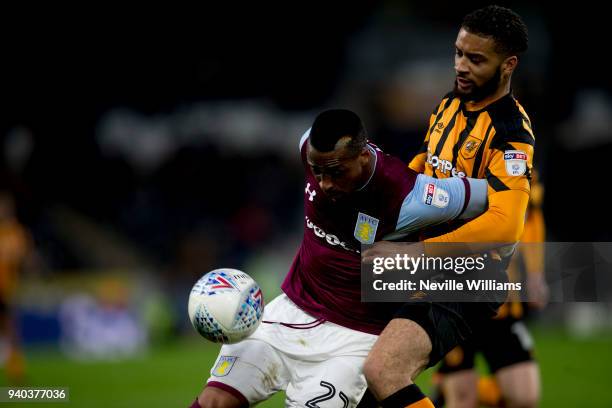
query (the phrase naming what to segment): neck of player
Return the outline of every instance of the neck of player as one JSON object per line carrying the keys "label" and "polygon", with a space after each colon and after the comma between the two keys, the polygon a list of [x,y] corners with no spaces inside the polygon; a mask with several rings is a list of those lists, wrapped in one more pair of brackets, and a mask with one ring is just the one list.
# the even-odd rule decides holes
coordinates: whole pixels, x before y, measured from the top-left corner
{"label": "neck of player", "polygon": [[471,101],[467,102],[466,105],[467,110],[472,111],[476,111],[480,110],[510,93],[511,87],[511,83],[510,79],[505,81],[501,81],[499,86],[496,91],[492,94],[477,102]]}
{"label": "neck of player", "polygon": [[371,179],[374,173],[376,164],[376,153],[372,149],[368,147],[368,160],[364,167],[365,167],[364,172],[364,177],[361,184],[361,188],[360,186],[357,190],[361,190],[367,186]]}

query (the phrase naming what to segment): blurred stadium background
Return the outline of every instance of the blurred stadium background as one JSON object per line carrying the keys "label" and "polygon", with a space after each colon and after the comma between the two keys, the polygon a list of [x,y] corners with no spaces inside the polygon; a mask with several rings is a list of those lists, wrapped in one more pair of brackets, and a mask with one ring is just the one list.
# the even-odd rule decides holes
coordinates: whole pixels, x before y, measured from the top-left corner
{"label": "blurred stadium background", "polygon": [[[201,389],[218,348],[197,337],[187,321],[186,304],[189,288],[201,274],[221,266],[241,268],[259,280],[268,301],[276,295],[302,235],[301,210],[302,170],[296,146],[300,136],[321,109],[344,106],[361,114],[372,137],[384,150],[407,160],[421,144],[429,113],[453,83],[453,44],[461,17],[484,2],[429,3],[385,1],[356,4],[293,4],[267,9],[258,4],[242,8],[155,9],[101,6],[90,10],[33,9],[3,12],[0,135],[0,187],[15,199],[17,217],[32,239],[16,291],[19,331],[25,347],[25,385],[70,387],[72,407],[187,406]],[[513,90],[531,117],[537,137],[536,163],[545,187],[544,211],[549,241],[611,241],[612,222],[605,189],[612,150],[612,79],[603,55],[607,50],[606,16],[588,3],[557,9],[521,2],[509,5],[523,16],[530,30],[530,48],[514,77]],[[553,304],[530,320],[543,370],[543,407],[612,407],[609,373],[612,362],[612,322],[610,305],[598,303]],[[282,396],[261,406],[282,406]]]}

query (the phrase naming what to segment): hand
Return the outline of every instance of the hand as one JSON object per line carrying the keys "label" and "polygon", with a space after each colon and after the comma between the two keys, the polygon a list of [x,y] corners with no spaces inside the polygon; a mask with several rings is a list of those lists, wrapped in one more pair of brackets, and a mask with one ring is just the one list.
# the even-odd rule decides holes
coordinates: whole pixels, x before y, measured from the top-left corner
{"label": "hand", "polygon": [[424,252],[424,248],[422,243],[380,241],[375,243],[368,249],[362,253],[362,262],[367,263],[373,263],[374,258],[395,258],[398,253],[403,257],[405,253],[410,257],[420,257]]}
{"label": "hand", "polygon": [[549,298],[549,291],[548,286],[544,278],[543,274],[529,274],[527,278],[527,287],[528,301],[531,308],[537,309],[541,309],[545,307],[548,302]]}

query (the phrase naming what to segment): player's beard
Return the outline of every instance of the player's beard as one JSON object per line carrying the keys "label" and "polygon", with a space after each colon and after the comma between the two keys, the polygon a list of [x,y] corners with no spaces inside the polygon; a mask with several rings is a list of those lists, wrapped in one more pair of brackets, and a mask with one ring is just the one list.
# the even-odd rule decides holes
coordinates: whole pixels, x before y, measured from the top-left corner
{"label": "player's beard", "polygon": [[457,81],[455,79],[454,88],[454,94],[462,100],[466,102],[469,101],[478,102],[495,93],[499,86],[501,79],[501,64],[492,77],[480,86],[473,85],[473,89],[467,93],[461,92],[458,87]]}

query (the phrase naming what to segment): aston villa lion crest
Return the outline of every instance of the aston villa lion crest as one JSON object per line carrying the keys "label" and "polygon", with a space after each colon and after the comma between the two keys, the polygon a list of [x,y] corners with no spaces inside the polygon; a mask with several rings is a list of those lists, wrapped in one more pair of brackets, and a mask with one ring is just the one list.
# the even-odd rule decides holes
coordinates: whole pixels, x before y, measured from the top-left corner
{"label": "aston villa lion crest", "polygon": [[370,244],[374,243],[375,238],[379,220],[366,214],[360,212],[358,215],[354,233],[354,237],[363,244]]}

